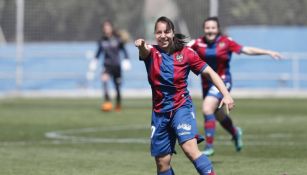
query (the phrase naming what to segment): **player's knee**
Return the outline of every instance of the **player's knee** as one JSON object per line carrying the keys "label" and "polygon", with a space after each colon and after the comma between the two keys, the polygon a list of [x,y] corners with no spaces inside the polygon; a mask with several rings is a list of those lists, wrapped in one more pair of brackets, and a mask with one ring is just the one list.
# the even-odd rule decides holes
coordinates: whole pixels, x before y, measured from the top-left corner
{"label": "player's knee", "polygon": [[107,74],[102,74],[101,79],[103,81],[108,81],[109,79],[109,75]]}
{"label": "player's knee", "polygon": [[213,114],[215,112],[215,108],[213,106],[204,104],[203,109],[202,109],[204,114],[206,115]]}
{"label": "player's knee", "polygon": [[114,79],[115,84],[116,86],[120,86],[122,82],[122,81],[121,77],[118,77]]}
{"label": "player's knee", "polygon": [[161,172],[168,170],[170,167],[171,157],[170,155],[167,155],[163,156],[155,157],[157,169],[160,173]]}
{"label": "player's knee", "polygon": [[192,140],[189,140],[183,143],[181,146],[186,156],[192,161],[199,157],[201,153],[200,152],[198,148],[197,143],[195,139],[190,139]]}

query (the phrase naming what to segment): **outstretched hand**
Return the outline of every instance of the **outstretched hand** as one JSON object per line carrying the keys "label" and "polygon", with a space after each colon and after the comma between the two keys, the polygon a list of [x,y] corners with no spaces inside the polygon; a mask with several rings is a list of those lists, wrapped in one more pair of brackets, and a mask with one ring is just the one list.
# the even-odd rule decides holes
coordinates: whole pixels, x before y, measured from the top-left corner
{"label": "outstretched hand", "polygon": [[149,55],[150,51],[150,50],[144,39],[138,39],[136,40],[135,41],[135,46],[139,49],[139,53],[140,59],[144,59]]}
{"label": "outstretched hand", "polygon": [[146,48],[146,44],[144,39],[138,39],[136,40],[135,41],[135,46],[139,48],[142,47],[142,48]]}
{"label": "outstretched hand", "polygon": [[278,60],[282,59],[283,57],[279,52],[271,51],[270,50],[269,54],[273,59]]}
{"label": "outstretched hand", "polygon": [[222,108],[223,104],[225,106],[226,114],[229,115],[229,111],[230,111],[234,108],[235,104],[234,101],[231,96],[227,96],[222,99],[218,108]]}

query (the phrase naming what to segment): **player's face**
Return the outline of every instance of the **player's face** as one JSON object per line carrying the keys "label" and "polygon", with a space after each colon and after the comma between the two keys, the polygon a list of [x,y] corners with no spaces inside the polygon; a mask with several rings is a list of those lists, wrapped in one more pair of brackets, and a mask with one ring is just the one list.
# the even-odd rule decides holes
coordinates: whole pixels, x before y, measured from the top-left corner
{"label": "player's face", "polygon": [[204,30],[205,38],[209,41],[214,41],[217,36],[219,32],[219,30],[218,25],[216,21],[209,21],[205,22],[204,26]]}
{"label": "player's face", "polygon": [[103,31],[105,35],[110,37],[111,36],[112,36],[113,29],[111,24],[107,22],[106,21],[103,25]]}
{"label": "player's face", "polygon": [[169,50],[170,47],[172,46],[173,42],[174,33],[172,29],[166,25],[168,24],[163,22],[158,22],[156,26],[155,32],[155,36],[157,43],[162,49]]}

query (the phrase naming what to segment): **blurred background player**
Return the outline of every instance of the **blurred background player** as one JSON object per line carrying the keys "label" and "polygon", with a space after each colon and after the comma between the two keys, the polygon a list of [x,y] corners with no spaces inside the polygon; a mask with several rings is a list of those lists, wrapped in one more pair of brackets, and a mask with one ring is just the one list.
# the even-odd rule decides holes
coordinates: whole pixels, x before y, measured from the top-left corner
{"label": "blurred background player", "polygon": [[181,34],[175,34],[174,25],[172,21],[166,17],[160,17],[155,24],[154,32],[157,45],[147,45],[143,39],[136,40],[135,44],[139,51],[140,60],[144,61],[148,76],[148,81],[151,86],[152,90],[153,105],[151,127],[152,131],[151,138],[151,155],[155,157],[158,175],[175,175],[171,165],[171,159],[174,152],[176,140],[178,139],[179,144],[186,155],[194,165],[200,175],[215,175],[211,162],[207,157],[199,151],[197,144],[198,139],[199,139],[193,104],[187,88],[187,81],[188,75],[191,69],[196,75],[201,74],[211,79],[224,96],[221,103],[223,103],[230,109],[234,107],[234,102],[223,82],[217,74],[190,48],[185,46],[185,36]]}
{"label": "blurred background player", "polygon": [[[230,38],[222,34],[219,21],[217,17],[209,17],[204,21],[203,26],[204,35],[195,40],[192,40],[188,45],[199,54],[199,55],[221,77],[230,92],[232,85],[232,81],[229,62],[230,62],[232,53],[251,55],[268,55],[275,59],[281,58],[281,56],[278,52],[251,47],[242,46],[234,41]],[[218,107],[219,103],[223,96],[215,86],[209,80],[202,76],[201,80],[202,84],[203,101],[202,110],[205,122],[204,123],[206,142],[205,148],[203,153],[208,156],[214,155],[213,145],[215,133],[215,123],[217,119],[223,128],[230,133],[235,145],[236,151],[240,151],[243,147],[242,136],[242,130],[234,125],[229,115],[222,109]]]}
{"label": "blurred background player", "polygon": [[[98,59],[103,56],[104,60],[103,61],[103,66],[101,78],[102,82],[104,102],[101,105],[101,111],[111,111],[113,108],[113,104],[112,104],[109,92],[108,85],[109,80],[112,79],[115,87],[116,93],[115,111],[121,111],[121,91],[120,87],[122,82],[122,68],[125,70],[130,70],[131,66],[129,59],[128,53],[125,47],[125,43],[128,39],[128,36],[126,32],[122,32],[120,33],[115,30],[112,25],[111,21],[107,20],[102,23],[102,31],[103,35],[98,42],[98,49],[95,58],[90,61],[89,67],[90,79],[94,77],[92,73],[96,70],[97,66]],[[121,62],[120,55],[120,51],[123,51],[124,60]]]}

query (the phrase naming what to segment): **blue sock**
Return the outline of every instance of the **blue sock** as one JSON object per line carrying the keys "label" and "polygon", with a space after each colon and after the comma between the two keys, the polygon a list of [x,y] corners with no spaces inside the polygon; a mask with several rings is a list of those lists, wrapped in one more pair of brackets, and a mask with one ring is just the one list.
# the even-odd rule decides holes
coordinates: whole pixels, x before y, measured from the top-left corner
{"label": "blue sock", "polygon": [[157,175],[175,175],[174,171],[173,171],[172,167],[166,171],[162,172],[158,172]]}
{"label": "blue sock", "polygon": [[213,167],[210,160],[204,155],[202,154],[200,157],[193,161],[193,163],[195,167],[200,175],[213,175],[215,174],[213,170]]}

